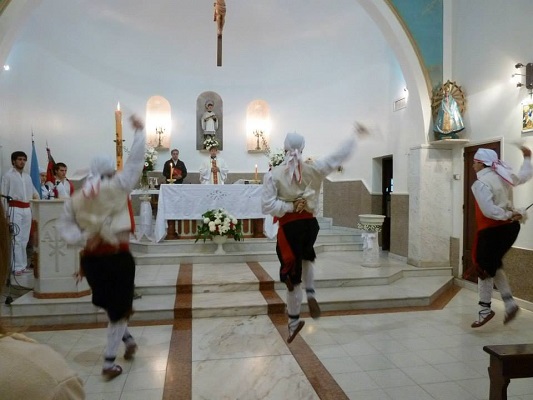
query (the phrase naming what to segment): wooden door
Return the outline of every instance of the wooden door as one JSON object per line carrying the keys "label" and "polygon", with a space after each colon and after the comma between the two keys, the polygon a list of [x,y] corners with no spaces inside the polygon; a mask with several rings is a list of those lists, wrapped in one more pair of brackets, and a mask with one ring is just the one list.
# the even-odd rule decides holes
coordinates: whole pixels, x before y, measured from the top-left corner
{"label": "wooden door", "polygon": [[382,250],[390,250],[390,242],[391,198],[391,194],[393,190],[393,160],[391,156],[386,158],[382,159],[382,213],[385,217],[383,224],[381,238]]}
{"label": "wooden door", "polygon": [[472,166],[475,152],[480,148],[486,148],[494,150],[500,158],[500,142],[494,142],[481,145],[466,147],[464,151],[464,194],[463,217],[463,278],[473,282],[477,283],[477,275],[473,267],[472,254],[472,247],[476,230],[475,211],[474,205],[475,201],[471,190],[471,186],[477,178]]}

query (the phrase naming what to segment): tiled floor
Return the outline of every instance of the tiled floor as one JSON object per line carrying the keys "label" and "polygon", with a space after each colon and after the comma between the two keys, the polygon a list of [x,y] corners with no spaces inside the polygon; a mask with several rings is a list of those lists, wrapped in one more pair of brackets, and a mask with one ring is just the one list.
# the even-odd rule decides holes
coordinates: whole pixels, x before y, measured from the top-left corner
{"label": "tiled floor", "polygon": [[[277,320],[266,315],[246,317],[204,318],[194,319],[183,325],[134,326],[130,329],[140,345],[135,360],[128,362],[119,357],[119,362],[124,368],[124,374],[110,382],[103,382],[100,376],[106,329],[29,332],[29,336],[48,344],[61,353],[84,380],[88,399],[122,400],[178,399],[308,399],[331,398],[394,400],[434,399],[459,400],[488,399],[489,383],[487,372],[488,356],[481,348],[486,344],[533,343],[533,313],[523,309],[514,322],[506,326],[502,325],[503,309],[501,301],[493,301],[496,317],[484,327],[474,330],[469,327],[476,313],[477,294],[467,289],[461,289],[442,310],[329,316],[316,320],[307,319],[300,338],[288,346],[285,341],[284,316]],[[533,400],[533,379],[512,380],[508,390],[510,400]],[[190,372],[190,385],[172,384],[183,371]],[[327,372],[333,377],[331,390],[320,387]],[[188,334],[190,338],[190,355],[179,350]]]}

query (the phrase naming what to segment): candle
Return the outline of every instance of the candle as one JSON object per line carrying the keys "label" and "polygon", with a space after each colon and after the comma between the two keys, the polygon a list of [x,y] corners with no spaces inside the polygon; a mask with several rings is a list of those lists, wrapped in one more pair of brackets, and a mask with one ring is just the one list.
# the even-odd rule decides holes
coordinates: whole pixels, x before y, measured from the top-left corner
{"label": "candle", "polygon": [[255,164],[255,180],[259,179],[258,178],[258,175],[257,164]]}
{"label": "candle", "polygon": [[117,108],[115,112],[116,137],[116,159],[117,169],[120,170],[122,169],[122,113],[120,109],[120,103],[117,103]]}
{"label": "candle", "polygon": [[173,175],[173,168],[171,165],[170,172],[170,179],[172,179]]}

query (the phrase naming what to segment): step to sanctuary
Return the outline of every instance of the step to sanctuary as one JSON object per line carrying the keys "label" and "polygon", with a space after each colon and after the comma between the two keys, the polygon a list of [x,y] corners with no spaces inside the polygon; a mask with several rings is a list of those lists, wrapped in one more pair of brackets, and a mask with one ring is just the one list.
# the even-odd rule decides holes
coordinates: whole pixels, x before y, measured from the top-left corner
{"label": "step to sanctuary", "polygon": [[[134,301],[133,321],[171,321],[177,317],[200,318],[218,316],[262,315],[272,313],[284,313],[285,285],[278,282],[279,264],[277,260],[267,261],[236,261],[222,262],[211,255],[211,262],[191,262],[185,261],[160,264],[140,262],[137,267],[136,290],[143,297]],[[318,251],[315,269],[315,280],[317,297],[323,312],[346,312],[357,310],[390,307],[409,307],[430,305],[441,293],[451,286],[453,281],[450,268],[417,268],[383,255],[380,267],[370,268],[361,266],[362,252],[349,250]],[[92,305],[89,296],[76,299],[35,299],[31,291],[16,299],[10,306],[3,306],[3,317],[9,316],[13,325],[29,326],[95,323],[107,321],[105,314]],[[304,297],[302,312],[308,312]],[[182,276],[189,276],[189,282]]]}

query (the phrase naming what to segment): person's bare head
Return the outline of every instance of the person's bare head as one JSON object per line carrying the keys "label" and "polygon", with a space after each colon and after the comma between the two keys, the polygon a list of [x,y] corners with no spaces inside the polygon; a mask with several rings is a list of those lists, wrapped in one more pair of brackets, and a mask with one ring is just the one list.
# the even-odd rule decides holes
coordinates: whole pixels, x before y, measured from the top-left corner
{"label": "person's bare head", "polygon": [[174,161],[177,161],[179,157],[179,150],[177,149],[172,149],[171,152],[171,156]]}

